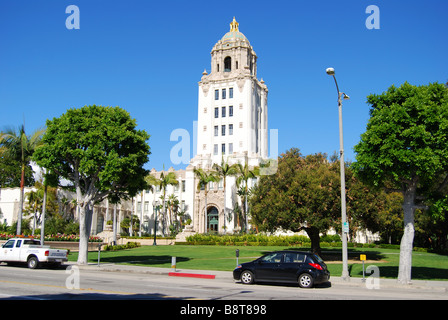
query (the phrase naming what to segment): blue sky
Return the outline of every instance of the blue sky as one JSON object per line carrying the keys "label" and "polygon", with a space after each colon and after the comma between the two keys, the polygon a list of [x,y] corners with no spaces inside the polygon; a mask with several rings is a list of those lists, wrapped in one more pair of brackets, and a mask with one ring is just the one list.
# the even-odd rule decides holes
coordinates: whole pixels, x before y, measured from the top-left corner
{"label": "blue sky", "polygon": [[[181,168],[187,165],[173,165],[170,160],[170,150],[178,142],[170,141],[171,131],[180,128],[188,130],[193,138],[193,121],[197,120],[198,83],[204,69],[210,72],[210,52],[213,46],[229,29],[229,24],[235,15],[241,31],[246,35],[258,56],[258,79],[263,78],[268,86],[269,129],[278,129],[278,149],[280,153],[294,147],[300,148],[303,154],[325,152],[331,155],[339,150],[337,94],[333,79],[324,73],[327,67],[334,67],[340,89],[351,97],[343,106],[345,159],[355,161],[354,147],[365,130],[369,115],[366,96],[372,93],[380,94],[393,84],[398,86],[406,81],[415,85],[448,81],[448,18],[448,4],[447,0],[405,1],[392,0],[314,1],[285,0],[271,1],[194,1],[92,0],[84,1],[44,0],[38,1],[0,0],[0,128],[25,124],[28,132],[44,126],[46,119],[58,117],[70,108],[93,104],[119,106],[125,109],[137,120],[138,128],[146,130],[150,135],[151,156],[147,168]],[[366,29],[366,7],[375,4],[380,10],[380,29]],[[68,15],[65,11],[68,5],[77,5],[80,11],[80,29],[67,29],[65,23]]]}

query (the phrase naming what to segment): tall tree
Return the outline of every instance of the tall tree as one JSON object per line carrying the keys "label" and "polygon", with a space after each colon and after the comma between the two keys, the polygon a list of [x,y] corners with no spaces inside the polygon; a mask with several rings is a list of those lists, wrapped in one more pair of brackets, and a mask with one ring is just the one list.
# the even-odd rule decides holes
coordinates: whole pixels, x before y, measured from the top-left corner
{"label": "tall tree", "polygon": [[279,156],[277,173],[271,175],[261,176],[259,183],[255,186],[250,200],[252,220],[259,230],[272,232],[280,228],[297,232],[305,230],[310,238],[313,252],[320,253],[320,244],[319,233],[325,233],[330,228],[340,225],[340,198],[339,165],[335,162],[329,163],[325,154],[302,156],[298,148],[294,148]]}
{"label": "tall tree", "polygon": [[69,109],[65,114],[52,120],[47,120],[47,130],[43,138],[43,145],[37,148],[33,157],[37,164],[55,173],[61,178],[71,182],[71,186],[76,193],[77,201],[80,212],[79,222],[80,228],[80,238],[78,264],[87,264],[87,257],[88,243],[92,221],[94,203],[108,198],[112,203],[134,196],[139,190],[143,190],[146,186],[144,178],[148,172],[143,166],[148,160],[150,149],[147,143],[149,136],[145,131],[136,129],[136,121],[130,117],[129,113],[118,107],[106,107],[93,105],[75,109]]}
{"label": "tall tree", "polygon": [[17,131],[11,127],[0,133],[0,148],[2,149],[2,153],[8,157],[19,162],[21,168],[20,197],[20,201],[18,218],[17,229],[16,231],[19,236],[21,232],[24,196],[25,176],[26,167],[29,163],[34,152],[41,142],[42,136],[45,130],[41,129],[37,130],[27,137],[24,125],[21,125]]}
{"label": "tall tree", "polygon": [[403,193],[404,231],[400,247],[400,257],[398,281],[404,284],[410,283],[411,279],[412,253],[415,228],[414,223],[415,210],[419,208],[426,208],[425,199],[432,198],[431,194],[444,191],[448,183],[448,90],[443,84],[433,83],[426,86],[413,86],[406,82],[398,88],[392,86],[385,92],[380,95],[372,94],[367,97],[367,102],[371,105],[370,116],[366,131],[362,134],[360,143],[355,146],[356,160],[353,166],[358,176],[370,184]]}
{"label": "tall tree", "polygon": [[161,171],[160,176],[157,180],[157,185],[160,186],[160,187],[163,192],[163,196],[162,200],[163,204],[163,229],[162,227],[163,234],[165,234],[167,226],[166,227],[167,221],[167,217],[166,196],[166,191],[168,186],[171,185],[176,185],[179,183],[176,176],[175,172],[169,172]]}
{"label": "tall tree", "polygon": [[[212,171],[208,172],[201,168],[194,168],[194,173],[197,180],[198,181],[197,186],[198,191],[202,190],[203,187],[204,189],[205,200],[204,213],[204,233],[208,232],[207,231],[207,204],[208,184],[211,182],[217,182],[219,178],[218,177],[215,171]],[[199,208],[199,215],[200,217],[200,212],[201,210]]]}
{"label": "tall tree", "polygon": [[226,220],[226,181],[227,177],[236,175],[237,171],[237,167],[236,164],[230,165],[229,165],[228,161],[224,161],[224,158],[222,158],[221,164],[213,164],[213,168],[216,172],[219,177],[223,179],[224,197],[224,201],[223,205],[224,209],[224,224]]}
{"label": "tall tree", "polygon": [[237,186],[241,186],[241,183],[244,182],[243,190],[244,196],[244,225],[247,232],[248,225],[248,195],[249,191],[248,184],[248,180],[252,178],[256,178],[259,174],[259,167],[255,166],[256,167],[251,167],[247,164],[247,158],[245,164],[238,163],[236,167],[236,173],[237,177],[236,182]]}

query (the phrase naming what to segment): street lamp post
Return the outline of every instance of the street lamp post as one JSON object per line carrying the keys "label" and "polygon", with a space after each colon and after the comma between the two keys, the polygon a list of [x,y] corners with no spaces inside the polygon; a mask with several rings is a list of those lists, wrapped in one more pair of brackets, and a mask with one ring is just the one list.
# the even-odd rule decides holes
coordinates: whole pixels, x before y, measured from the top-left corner
{"label": "street lamp post", "polygon": [[333,68],[327,68],[326,73],[331,76],[332,76],[335,82],[338,95],[339,124],[340,155],[340,169],[341,191],[341,205],[342,227],[342,250],[343,268],[341,278],[347,282],[350,278],[348,271],[348,259],[347,242],[348,226],[346,214],[346,201],[345,178],[345,164],[344,159],[343,136],[342,109],[342,98],[349,99],[349,96],[339,90],[335,75],[335,72]]}
{"label": "street lamp post", "polygon": [[157,212],[159,204],[159,201],[155,201],[157,200],[153,201],[153,205],[154,219],[154,240],[153,244],[154,246],[157,245],[156,241],[157,223]]}

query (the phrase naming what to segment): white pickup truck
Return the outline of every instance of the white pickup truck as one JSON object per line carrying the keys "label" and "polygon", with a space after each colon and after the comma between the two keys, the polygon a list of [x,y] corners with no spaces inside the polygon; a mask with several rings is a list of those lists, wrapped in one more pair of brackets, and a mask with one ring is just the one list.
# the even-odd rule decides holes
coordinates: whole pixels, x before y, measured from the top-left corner
{"label": "white pickup truck", "polygon": [[68,251],[60,249],[52,249],[48,246],[41,246],[38,240],[27,238],[13,238],[8,240],[5,244],[3,244],[0,250],[0,262],[15,263],[22,262],[27,264],[29,268],[34,269],[43,263],[59,265],[63,262],[68,260],[67,257]]}

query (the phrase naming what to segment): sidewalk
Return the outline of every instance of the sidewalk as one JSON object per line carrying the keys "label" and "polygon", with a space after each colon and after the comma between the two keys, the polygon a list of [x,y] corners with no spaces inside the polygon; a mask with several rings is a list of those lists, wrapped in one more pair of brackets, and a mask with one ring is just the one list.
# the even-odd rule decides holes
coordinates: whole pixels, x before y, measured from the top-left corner
{"label": "sidewalk", "polygon": [[[123,272],[130,273],[149,274],[169,276],[178,276],[200,278],[213,280],[214,279],[221,279],[230,281],[234,281],[232,271],[197,270],[185,269],[178,268],[174,270],[170,268],[164,268],[137,266],[121,264],[103,263],[98,264],[94,263],[90,263],[87,265],[78,266],[79,268],[93,271],[114,272]],[[413,280],[411,285],[402,285],[398,283],[396,279],[386,279],[380,278],[380,288],[392,288],[415,289],[430,290],[448,293],[448,281],[437,281]],[[366,285],[362,278],[355,277],[351,277],[349,281],[345,281],[340,277],[336,277],[332,276],[330,279],[331,285],[364,286]],[[65,265],[70,266],[75,266],[76,262],[66,262]]]}

